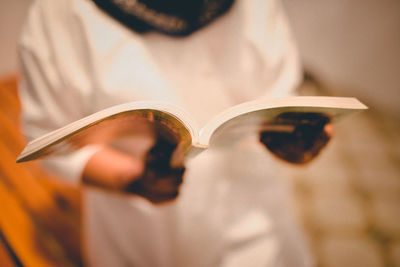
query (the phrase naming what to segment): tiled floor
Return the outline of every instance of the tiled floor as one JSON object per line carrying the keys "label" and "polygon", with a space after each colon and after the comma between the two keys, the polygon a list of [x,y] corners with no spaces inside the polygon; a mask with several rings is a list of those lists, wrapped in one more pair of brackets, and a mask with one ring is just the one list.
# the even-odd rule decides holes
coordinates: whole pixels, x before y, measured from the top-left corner
{"label": "tiled floor", "polygon": [[400,266],[400,121],[378,112],[373,109],[368,110],[349,117],[336,125],[334,138],[323,153],[311,164],[305,167],[299,168],[288,167],[290,178],[293,183],[295,206],[318,263],[320,267],[353,266],[376,267],[385,266],[389,267]]}

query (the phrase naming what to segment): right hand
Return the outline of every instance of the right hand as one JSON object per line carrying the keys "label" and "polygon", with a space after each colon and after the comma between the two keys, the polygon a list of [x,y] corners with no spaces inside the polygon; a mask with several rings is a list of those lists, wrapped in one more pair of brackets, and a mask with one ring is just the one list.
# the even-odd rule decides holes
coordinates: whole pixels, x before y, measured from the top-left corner
{"label": "right hand", "polygon": [[157,142],[149,151],[144,158],[132,156],[121,152],[112,148],[106,147],[96,153],[90,158],[83,171],[83,182],[90,184],[97,185],[107,189],[128,193],[132,193],[143,197],[154,203],[160,203],[172,200],[176,198],[178,194],[180,186],[183,180],[184,168],[180,167],[171,168],[170,163],[170,159],[172,154],[176,147],[176,145],[162,138],[158,138]]}
{"label": "right hand", "polygon": [[126,191],[132,193],[142,196],[154,203],[161,203],[175,199],[178,195],[180,186],[183,181],[183,176],[185,169],[184,167],[171,167],[170,162],[172,154],[176,148],[176,144],[172,143],[165,138],[159,137],[155,145],[149,151],[146,156],[144,173],[139,179],[135,180],[125,188]]}

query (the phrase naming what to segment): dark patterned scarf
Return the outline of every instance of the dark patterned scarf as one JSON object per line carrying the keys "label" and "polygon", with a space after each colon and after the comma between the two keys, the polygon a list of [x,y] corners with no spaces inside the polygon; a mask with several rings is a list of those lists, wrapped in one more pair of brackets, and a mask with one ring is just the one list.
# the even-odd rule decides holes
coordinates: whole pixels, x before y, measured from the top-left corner
{"label": "dark patterned scarf", "polygon": [[122,23],[133,30],[139,33],[145,33],[151,31],[155,31],[174,36],[182,37],[190,34],[206,25],[229,10],[235,0],[93,0],[97,6]]}

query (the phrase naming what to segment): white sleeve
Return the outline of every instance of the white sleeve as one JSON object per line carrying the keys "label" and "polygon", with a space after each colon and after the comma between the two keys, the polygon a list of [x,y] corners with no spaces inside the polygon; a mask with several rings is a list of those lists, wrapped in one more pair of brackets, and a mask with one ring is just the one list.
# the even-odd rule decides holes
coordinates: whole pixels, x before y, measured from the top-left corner
{"label": "white sleeve", "polygon": [[281,59],[279,63],[276,67],[277,74],[276,75],[277,78],[274,85],[274,90],[268,94],[268,97],[282,97],[290,95],[297,95],[298,93],[297,89],[302,81],[302,66],[298,50],[296,41],[292,32],[289,21],[285,12],[282,1],[275,1],[276,8],[274,9],[276,12],[276,25],[277,33],[275,37],[281,47],[282,51]]}
{"label": "white sleeve", "polygon": [[265,83],[266,93],[262,96],[267,98],[276,97],[281,97],[297,94],[296,90],[300,83],[302,78],[302,68],[296,42],[292,33],[289,22],[284,10],[283,3],[277,0],[255,0],[246,2],[249,6],[249,21],[246,27],[246,34],[248,37],[262,53],[263,61],[267,66],[266,71],[269,73],[263,74],[268,78]]}
{"label": "white sleeve", "polygon": [[[49,14],[53,11],[48,5],[49,1],[37,1],[32,5],[20,39],[18,51],[20,66],[21,78],[19,88],[19,93],[22,105],[22,127],[27,139],[31,140],[65,125],[86,115],[85,106],[88,96],[88,91],[82,91],[78,86],[74,86],[63,73],[58,63],[62,60],[73,62],[74,55],[68,53],[69,49],[63,49],[66,43],[59,40],[57,35],[64,34],[62,29],[54,29],[57,24]],[[90,157],[97,151],[97,147],[87,147],[70,154],[49,159],[43,160],[45,167],[57,175],[72,181],[79,181],[83,168]],[[58,24],[63,21],[62,15]]]}

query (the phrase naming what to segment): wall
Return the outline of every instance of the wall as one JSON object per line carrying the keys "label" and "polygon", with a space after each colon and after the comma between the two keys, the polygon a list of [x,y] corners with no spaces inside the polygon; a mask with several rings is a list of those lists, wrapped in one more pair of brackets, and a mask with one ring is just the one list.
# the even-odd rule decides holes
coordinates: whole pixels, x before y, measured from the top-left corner
{"label": "wall", "polygon": [[356,96],[374,107],[389,111],[400,117],[400,1],[394,0],[284,0],[285,5],[296,36],[303,61],[307,69],[314,73],[324,81],[335,88],[334,94]]}
{"label": "wall", "polygon": [[0,77],[8,74],[13,72],[17,69],[16,46],[17,41],[28,6],[31,0],[0,0]]}

